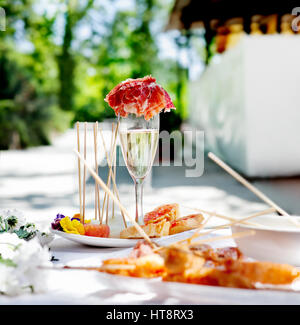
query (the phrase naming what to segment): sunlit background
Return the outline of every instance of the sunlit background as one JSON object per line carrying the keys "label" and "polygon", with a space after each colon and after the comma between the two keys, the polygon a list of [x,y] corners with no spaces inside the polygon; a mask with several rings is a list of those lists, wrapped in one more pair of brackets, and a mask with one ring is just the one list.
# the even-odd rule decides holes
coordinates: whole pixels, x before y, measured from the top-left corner
{"label": "sunlit background", "polygon": [[[6,10],[6,31],[0,34],[1,46],[1,124],[0,149],[15,149],[50,143],[52,134],[56,131],[62,131],[73,125],[74,121],[100,121],[115,115],[102,98],[118,83],[128,78],[136,78],[151,74],[165,87],[170,94],[177,109],[168,120],[167,128],[176,129],[187,115],[187,93],[186,86],[190,62],[188,50],[179,46],[176,42],[181,33],[177,30],[166,31],[168,16],[173,4],[171,0],[159,1],[112,0],[108,1],[46,1],[1,1],[0,5]],[[201,68],[201,60],[194,60],[198,63],[193,66],[193,75]]]}

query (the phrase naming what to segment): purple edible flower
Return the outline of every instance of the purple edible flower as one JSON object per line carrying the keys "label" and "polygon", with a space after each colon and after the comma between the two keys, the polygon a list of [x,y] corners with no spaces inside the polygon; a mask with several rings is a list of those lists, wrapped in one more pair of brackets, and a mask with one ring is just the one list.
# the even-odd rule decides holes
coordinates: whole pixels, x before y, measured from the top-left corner
{"label": "purple edible flower", "polygon": [[57,214],[55,220],[54,218],[54,222],[51,223],[51,225],[52,229],[57,230],[62,230],[62,228],[60,224],[60,222],[64,217],[65,219],[65,216],[61,214]]}
{"label": "purple edible flower", "polygon": [[57,214],[55,220],[57,219],[61,220],[62,219],[66,217],[62,214]]}

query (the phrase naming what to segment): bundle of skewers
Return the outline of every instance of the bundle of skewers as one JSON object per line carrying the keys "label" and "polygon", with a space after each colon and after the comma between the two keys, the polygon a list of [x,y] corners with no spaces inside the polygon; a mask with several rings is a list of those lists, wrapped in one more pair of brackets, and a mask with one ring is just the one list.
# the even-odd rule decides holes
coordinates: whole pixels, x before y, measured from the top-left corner
{"label": "bundle of skewers", "polygon": [[[113,194],[119,199],[119,194],[116,182],[116,148],[119,125],[119,123],[112,123],[111,129],[110,147],[108,151],[104,138],[103,131],[99,126],[97,121],[93,124],[94,154],[94,169],[97,176],[98,176],[98,171],[99,165],[98,161],[99,133],[102,142],[102,146],[108,166],[108,173],[106,183],[107,188],[111,189]],[[109,219],[115,217],[115,201],[110,202],[110,197],[107,192],[104,191],[103,199],[100,201],[100,189],[98,183],[95,181],[95,188],[94,219],[99,221],[98,227],[100,228],[104,223],[107,227],[109,223]],[[78,157],[78,178],[80,210],[80,217],[84,225],[86,221],[85,209],[86,199],[86,180],[87,168],[84,164],[83,171],[83,186],[82,188],[81,173],[81,162]],[[84,122],[84,141],[83,156],[85,160],[86,158],[87,122]],[[79,154],[80,152],[80,123],[76,122],[77,136],[77,148]],[[120,210],[125,228],[127,225],[123,211]]]}
{"label": "bundle of skewers", "polygon": [[[109,237],[110,233],[109,221],[115,217],[117,210],[116,205],[107,192],[101,190],[99,185],[95,180],[94,193],[94,219],[87,215],[87,211],[86,207],[87,203],[87,168],[85,164],[83,167],[80,158],[78,158],[77,166],[78,182],[79,206],[79,212],[70,218],[59,213],[52,224],[53,229],[75,234],[99,237]],[[104,153],[108,168],[107,178],[105,184],[119,200],[119,194],[116,182],[116,149],[119,123],[112,123],[111,128],[109,149],[106,143],[103,130],[99,126],[98,122],[92,123],[93,135],[93,151],[94,169],[95,175],[99,176],[99,163],[98,159],[100,149]],[[87,122],[80,123],[76,122],[77,150],[78,154],[82,155],[83,159],[87,160],[87,142],[88,126]],[[125,228],[127,227],[126,219],[122,210],[120,210]]]}

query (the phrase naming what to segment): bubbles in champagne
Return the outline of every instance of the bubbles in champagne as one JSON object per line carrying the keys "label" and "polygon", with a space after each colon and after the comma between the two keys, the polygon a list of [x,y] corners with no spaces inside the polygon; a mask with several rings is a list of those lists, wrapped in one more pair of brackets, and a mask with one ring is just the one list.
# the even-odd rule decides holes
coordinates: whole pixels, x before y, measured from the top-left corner
{"label": "bubbles in champagne", "polygon": [[134,130],[129,130],[124,132],[120,132],[120,137],[123,155],[126,164],[129,172],[134,178],[144,178],[147,174],[152,166],[156,151],[158,142],[159,134],[158,130],[152,129],[136,129]]}

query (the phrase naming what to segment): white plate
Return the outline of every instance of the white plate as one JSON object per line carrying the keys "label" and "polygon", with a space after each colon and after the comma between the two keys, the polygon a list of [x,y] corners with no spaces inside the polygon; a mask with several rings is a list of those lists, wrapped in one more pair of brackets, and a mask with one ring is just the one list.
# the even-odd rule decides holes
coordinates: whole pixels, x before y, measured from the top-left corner
{"label": "white plate", "polygon": [[[236,238],[235,241],[240,250],[247,256],[258,260],[289,264],[297,266],[300,266],[300,227],[295,226],[287,217],[281,216],[267,215],[252,219],[257,223],[263,224],[261,228],[241,224],[232,226],[232,233],[241,232],[250,229],[255,230],[255,234],[251,236]],[[300,217],[293,217],[300,225]]]}
{"label": "white plate", "polygon": [[[137,242],[142,239],[123,239],[114,237],[106,238],[88,236],[68,233],[50,228],[50,231],[54,234],[62,237],[71,241],[86,245],[100,247],[107,247],[122,248],[131,247],[135,246]],[[167,244],[190,237],[194,230],[190,230],[178,234],[152,239],[156,242],[162,244]]]}
{"label": "white plate", "polygon": [[300,304],[300,298],[299,287],[295,286],[289,286],[283,290],[278,286],[272,286],[272,291],[270,288],[257,290],[213,286],[181,283],[177,282],[164,282],[158,278],[150,279],[145,279],[128,277],[108,274],[103,273],[99,273],[99,277],[103,277],[103,281],[109,289],[127,293],[132,292],[143,294],[148,293],[154,296],[153,304],[170,304],[171,301],[174,304],[210,304],[208,305],[217,304],[237,305],[248,304],[262,305],[271,304]]}
{"label": "white plate", "polygon": [[[124,304],[129,305],[133,304],[144,305],[182,305],[204,304],[213,305],[219,304],[228,305],[265,305],[269,304],[274,305],[283,305],[300,304],[300,292],[289,291],[289,292],[281,290],[275,286],[270,290],[258,290],[231,288],[212,286],[171,282],[162,282],[161,278],[148,279],[128,277],[102,273],[96,271],[72,270],[70,269],[63,272],[54,268],[48,272],[51,274],[49,286],[52,291],[52,297],[55,297],[54,304],[59,298],[58,293],[63,291],[65,299],[64,304],[91,304],[120,305]],[[85,266],[96,266],[92,263]],[[35,295],[31,295],[30,299],[34,299]],[[290,287],[289,290],[298,289]],[[75,267],[82,264],[76,263]],[[97,266],[99,265],[99,260],[97,260]]]}
{"label": "white plate", "polygon": [[127,247],[133,247],[138,241],[139,240],[132,239],[110,238],[93,237],[91,236],[82,235],[67,233],[62,231],[50,229],[50,231],[54,234],[62,237],[69,240],[82,244],[91,246],[104,247],[118,247],[122,248]]}

